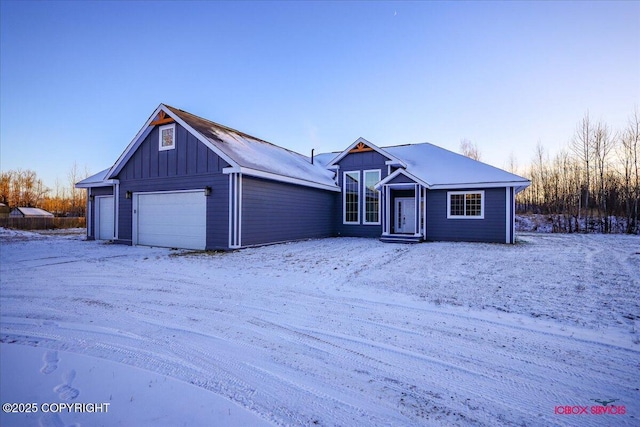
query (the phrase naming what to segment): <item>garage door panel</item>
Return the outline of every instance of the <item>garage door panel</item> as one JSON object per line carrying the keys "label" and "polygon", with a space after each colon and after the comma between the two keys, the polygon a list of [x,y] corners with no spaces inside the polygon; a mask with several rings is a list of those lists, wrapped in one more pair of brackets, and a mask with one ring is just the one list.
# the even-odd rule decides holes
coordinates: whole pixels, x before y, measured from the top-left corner
{"label": "garage door panel", "polygon": [[191,192],[142,194],[138,194],[137,233],[137,244],[141,245],[171,247],[194,249],[204,249],[206,245],[206,198],[203,191]]}

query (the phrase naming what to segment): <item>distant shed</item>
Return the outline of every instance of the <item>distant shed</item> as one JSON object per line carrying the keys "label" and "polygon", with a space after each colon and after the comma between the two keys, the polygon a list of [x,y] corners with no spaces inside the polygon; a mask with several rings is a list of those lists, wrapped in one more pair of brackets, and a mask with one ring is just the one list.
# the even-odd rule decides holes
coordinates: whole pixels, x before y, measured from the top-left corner
{"label": "distant shed", "polygon": [[36,218],[52,218],[55,216],[49,212],[39,208],[23,207],[15,207],[10,213],[10,217]]}

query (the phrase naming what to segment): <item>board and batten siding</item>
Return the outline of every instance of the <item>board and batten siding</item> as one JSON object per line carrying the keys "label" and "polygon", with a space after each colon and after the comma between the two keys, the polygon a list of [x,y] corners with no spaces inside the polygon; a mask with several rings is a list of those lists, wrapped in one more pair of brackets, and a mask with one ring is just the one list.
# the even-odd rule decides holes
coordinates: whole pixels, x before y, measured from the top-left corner
{"label": "board and batten siding", "polygon": [[412,184],[416,182],[404,174],[400,174],[388,182],[386,183],[389,184],[407,184],[405,183]]}
{"label": "board and batten siding", "polygon": [[[96,235],[95,231],[96,221],[96,204],[95,200],[89,204],[89,211],[87,215],[91,224],[87,223],[87,240],[94,240]],[[108,196],[113,195],[113,187],[111,184],[110,186],[98,187],[92,187],[90,190],[90,194],[95,197],[100,196]]]}
{"label": "board and batten siding", "polygon": [[229,176],[222,173],[223,168],[228,167],[227,163],[178,124],[176,124],[176,132],[175,149],[158,151],[158,128],[156,127],[149,133],[121,170],[117,177],[120,181],[118,199],[118,243],[132,244],[132,235],[133,199],[126,199],[126,193],[172,191],[203,189],[207,187],[211,187],[211,196],[207,196],[207,229],[206,250],[228,249],[229,223],[228,213],[229,195]]}
{"label": "board and batten siding", "polygon": [[353,171],[360,171],[360,219],[359,224],[343,224],[343,194],[338,192],[335,196],[336,202],[335,216],[334,220],[337,226],[337,234],[341,236],[358,237],[380,237],[382,233],[382,225],[363,224],[364,215],[362,199],[364,197],[363,182],[364,177],[362,173],[366,170],[374,170],[379,169],[381,173],[381,180],[387,176],[388,168],[386,164],[387,158],[376,151],[366,151],[368,152],[350,153],[338,162],[339,167],[338,174],[338,183],[341,189],[343,184],[344,172]]}
{"label": "board and batten siding", "polygon": [[[479,242],[504,243],[506,238],[506,197],[505,188],[488,188],[483,190],[485,195],[484,206],[484,219],[447,219],[447,190],[427,191],[427,241],[456,241]],[[461,189],[456,191],[480,191],[477,189]]]}
{"label": "board and batten siding", "polygon": [[273,181],[243,176],[242,185],[241,247],[312,238],[318,238],[334,236],[335,232],[334,215],[335,209],[336,192],[329,191]]}

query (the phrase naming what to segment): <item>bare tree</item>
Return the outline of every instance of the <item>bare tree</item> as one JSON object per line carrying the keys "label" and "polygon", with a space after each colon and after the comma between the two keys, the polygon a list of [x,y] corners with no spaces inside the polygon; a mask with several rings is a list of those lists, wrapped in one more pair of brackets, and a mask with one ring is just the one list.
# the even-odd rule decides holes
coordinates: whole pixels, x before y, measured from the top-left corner
{"label": "bare tree", "polygon": [[0,189],[3,202],[12,207],[22,206],[29,207],[34,207],[40,204],[49,190],[44,185],[41,179],[38,178],[36,172],[31,170],[12,170],[2,173],[0,180]]}
{"label": "bare tree", "polygon": [[0,172],[0,198],[1,202],[7,205],[10,205],[11,190],[11,186],[12,178],[13,171],[9,171],[5,172]]}
{"label": "bare tree", "polygon": [[80,172],[77,162],[74,162],[67,175],[69,187],[69,202],[70,200],[69,212],[74,216],[84,216],[85,212],[85,202],[82,190],[75,188],[75,184],[89,175],[87,168],[84,169],[84,173]]}
{"label": "bare tree", "polygon": [[515,174],[519,174],[519,168],[517,159],[515,155],[512,150],[509,156],[507,163],[507,170],[512,173]]}
{"label": "bare tree", "polygon": [[620,173],[622,181],[622,192],[625,200],[624,209],[626,220],[626,232],[632,234],[637,234],[639,227],[639,219],[638,215],[640,199],[640,176],[639,172],[640,150],[640,116],[636,110],[629,120],[627,127],[619,136],[618,157],[620,161],[621,169]]}
{"label": "bare tree", "polygon": [[467,139],[462,139],[460,143],[460,152],[464,155],[475,160],[480,161],[481,159],[481,152],[476,144]]}
{"label": "bare tree", "polygon": [[570,144],[570,148],[582,165],[581,167],[583,174],[581,185],[581,190],[580,201],[578,213],[579,220],[583,209],[584,209],[585,223],[589,224],[589,210],[591,179],[591,168],[593,161],[593,149],[594,129],[589,117],[588,111],[576,128],[576,133]]}
{"label": "bare tree", "polygon": [[609,163],[609,156],[614,146],[614,139],[612,138],[610,128],[605,124],[600,122],[596,125],[593,137],[593,152],[595,176],[595,182],[597,190],[596,203],[598,214],[598,222],[599,232],[609,233],[611,226],[610,213],[607,206],[607,186],[612,182],[605,177],[608,173]]}

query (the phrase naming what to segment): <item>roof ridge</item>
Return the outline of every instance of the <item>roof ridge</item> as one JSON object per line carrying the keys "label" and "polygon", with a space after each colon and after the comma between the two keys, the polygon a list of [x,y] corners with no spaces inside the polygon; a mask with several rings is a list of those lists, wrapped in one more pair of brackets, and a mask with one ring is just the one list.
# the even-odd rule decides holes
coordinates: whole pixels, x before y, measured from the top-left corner
{"label": "roof ridge", "polygon": [[287,148],[254,136],[244,132],[236,129],[213,121],[198,115],[189,112],[176,107],[171,106],[167,104],[162,104],[165,106],[173,110],[176,110],[185,114],[187,114],[201,120],[208,122],[217,127],[224,129],[224,130],[233,132],[243,137],[247,137],[262,143],[268,144],[272,146],[289,152],[296,155],[306,158],[306,156],[293,150]]}

